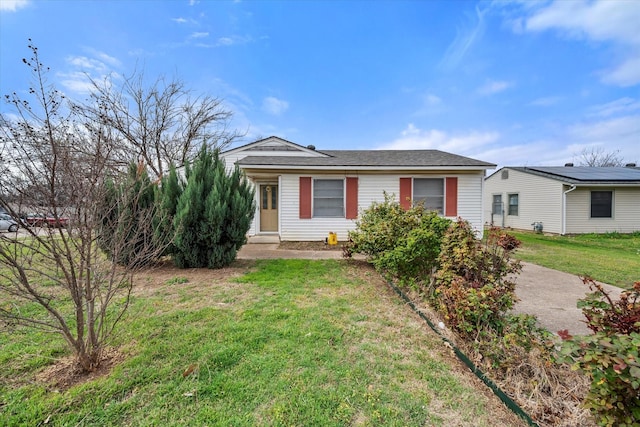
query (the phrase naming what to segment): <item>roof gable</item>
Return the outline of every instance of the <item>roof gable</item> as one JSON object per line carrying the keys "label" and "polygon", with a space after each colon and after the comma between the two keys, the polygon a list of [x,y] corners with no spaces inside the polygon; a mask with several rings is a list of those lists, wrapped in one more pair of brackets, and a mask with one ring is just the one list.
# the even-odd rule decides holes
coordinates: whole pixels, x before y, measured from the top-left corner
{"label": "roof gable", "polygon": [[247,156],[257,155],[262,156],[269,156],[270,152],[276,155],[280,153],[288,155],[316,157],[326,157],[327,155],[310,147],[305,147],[287,140],[274,136],[269,137],[232,149],[226,151],[222,153],[224,156],[235,155],[241,152]]}

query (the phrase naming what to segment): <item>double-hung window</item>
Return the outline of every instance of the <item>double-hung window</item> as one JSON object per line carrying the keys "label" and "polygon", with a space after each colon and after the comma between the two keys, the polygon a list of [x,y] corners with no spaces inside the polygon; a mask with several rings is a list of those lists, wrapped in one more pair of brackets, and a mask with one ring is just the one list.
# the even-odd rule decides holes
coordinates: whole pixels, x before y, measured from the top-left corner
{"label": "double-hung window", "polygon": [[313,217],[345,217],[344,204],[344,179],[313,179]]}
{"label": "double-hung window", "polygon": [[518,216],[519,214],[519,195],[517,194],[508,194],[508,215],[513,216]]}
{"label": "double-hung window", "polygon": [[493,194],[492,213],[494,215],[502,215],[502,208],[503,210],[502,201],[502,195],[500,194],[495,194],[494,196]]}
{"label": "double-hung window", "polygon": [[444,211],[444,178],[415,178],[413,181],[413,199],[414,203],[423,203],[426,210],[437,211],[441,215]]}
{"label": "double-hung window", "polygon": [[613,191],[591,191],[591,218],[612,218],[613,208],[612,209],[613,199]]}

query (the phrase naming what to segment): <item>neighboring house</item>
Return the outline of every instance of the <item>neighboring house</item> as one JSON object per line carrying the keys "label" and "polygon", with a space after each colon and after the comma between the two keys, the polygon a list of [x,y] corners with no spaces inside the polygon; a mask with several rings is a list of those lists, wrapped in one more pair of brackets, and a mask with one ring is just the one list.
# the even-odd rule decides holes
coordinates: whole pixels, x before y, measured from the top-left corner
{"label": "neighboring house", "polygon": [[498,226],[532,230],[534,223],[542,223],[542,231],[560,234],[572,234],[613,232],[628,233],[640,230],[640,169],[631,164],[626,167],[574,167],[569,164],[563,167],[504,167],[485,179],[485,213],[489,223]]}
{"label": "neighboring house", "polygon": [[318,151],[312,146],[305,147],[273,136],[221,153],[229,168],[237,163],[255,185],[257,211],[248,236],[266,235],[286,241],[309,241],[325,239],[330,231],[337,233],[339,240],[346,240],[348,231],[354,229],[359,213],[376,201],[383,202],[385,192],[396,195],[404,207],[409,207],[413,200],[422,200],[430,208],[449,218],[461,217],[469,221],[481,236],[484,222],[482,202],[483,180],[487,169],[496,168],[493,164],[436,150],[328,150]]}

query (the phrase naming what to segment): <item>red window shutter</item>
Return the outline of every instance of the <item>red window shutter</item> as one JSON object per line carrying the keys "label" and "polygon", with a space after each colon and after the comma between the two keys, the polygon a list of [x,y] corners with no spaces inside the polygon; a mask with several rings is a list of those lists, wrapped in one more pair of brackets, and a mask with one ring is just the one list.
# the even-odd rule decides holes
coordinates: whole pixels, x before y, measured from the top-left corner
{"label": "red window shutter", "polygon": [[312,219],[312,213],[311,206],[312,192],[311,177],[300,177],[299,180],[300,184],[299,197],[299,219]]}
{"label": "red window shutter", "polygon": [[446,189],[445,202],[445,216],[449,217],[453,217],[458,215],[457,210],[458,188],[458,177],[447,177],[445,185]]}
{"label": "red window shutter", "polygon": [[412,204],[412,178],[400,178],[400,198],[399,202],[402,208],[406,210],[410,209]]}
{"label": "red window shutter", "polygon": [[346,177],[346,219],[356,219],[358,216],[358,177]]}

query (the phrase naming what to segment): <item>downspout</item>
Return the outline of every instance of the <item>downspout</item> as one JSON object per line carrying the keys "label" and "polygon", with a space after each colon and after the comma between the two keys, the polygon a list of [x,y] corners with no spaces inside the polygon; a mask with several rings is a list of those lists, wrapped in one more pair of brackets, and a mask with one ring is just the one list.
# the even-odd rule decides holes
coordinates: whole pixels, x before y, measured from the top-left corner
{"label": "downspout", "polygon": [[576,185],[570,185],[572,186],[568,190],[563,192],[562,209],[562,230],[561,235],[565,235],[566,233],[566,203],[567,195],[568,193],[573,191],[577,188]]}

